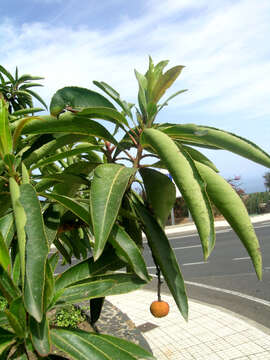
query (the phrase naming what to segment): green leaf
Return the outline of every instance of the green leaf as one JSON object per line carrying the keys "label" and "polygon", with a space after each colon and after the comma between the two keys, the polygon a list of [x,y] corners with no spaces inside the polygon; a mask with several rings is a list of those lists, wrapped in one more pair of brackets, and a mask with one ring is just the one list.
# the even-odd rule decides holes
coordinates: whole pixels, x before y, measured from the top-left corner
{"label": "green leaf", "polygon": [[54,286],[55,282],[54,279],[53,270],[51,267],[49,260],[47,260],[46,264],[45,277],[44,296],[44,314],[47,311],[52,301],[54,294]]}
{"label": "green leaf", "polygon": [[204,155],[200,152],[195,149],[185,145],[182,145],[184,150],[191,156],[193,160],[197,161],[209,167],[215,171],[215,172],[219,172],[219,171],[211,160],[210,160]]}
{"label": "green leaf", "polygon": [[15,80],[8,70],[6,69],[1,65],[0,66],[0,72],[2,73],[8,78],[11,83],[15,82]]}
{"label": "green leaf", "polygon": [[25,89],[26,92],[30,94],[30,95],[38,100],[45,108],[46,110],[47,108],[47,106],[43,99],[35,92],[33,90]]}
{"label": "green leaf", "polygon": [[10,265],[10,261],[9,252],[6,244],[2,235],[1,230],[0,233],[0,264],[6,271]]}
{"label": "green leaf", "polygon": [[0,327],[5,327],[5,329],[7,324],[8,326],[8,320],[6,316],[4,311],[0,311]]}
{"label": "green leaf", "polygon": [[19,248],[20,258],[21,273],[22,279],[22,283],[24,286],[25,266],[25,250],[26,236],[25,232],[26,216],[25,211],[21,203],[20,194],[20,188],[15,179],[11,177],[9,179],[10,196],[11,195],[12,204],[15,220]]}
{"label": "green leaf", "polygon": [[131,118],[132,118],[132,114],[130,110],[132,105],[134,104],[129,104],[124,101],[123,102],[120,98],[120,94],[109,85],[107,83],[103,82],[93,81],[94,84],[102,90],[108,95],[121,107],[125,114],[126,114]]}
{"label": "green leaf", "polygon": [[206,190],[210,198],[231,226],[238,236],[247,250],[252,260],[258,278],[261,279],[262,275],[262,261],[260,247],[257,237],[244,204],[242,200],[235,191],[230,184],[208,167],[200,163],[195,163],[202,177],[204,178],[207,185]]}
{"label": "green leaf", "polygon": [[[51,154],[55,154],[57,150],[62,148],[64,146],[83,141],[84,142],[90,142],[90,137],[86,135],[74,134],[62,135],[57,134],[53,135],[42,135],[31,145],[30,149],[23,154],[23,160],[26,166],[30,167],[31,164],[43,159]],[[42,143],[43,138],[46,143]],[[53,139],[54,136],[57,139]]]}
{"label": "green leaf", "polygon": [[14,352],[12,352],[12,354],[9,358],[9,360],[29,360],[28,353],[27,355],[26,350],[24,344],[21,344],[19,343],[16,348],[16,351]]}
{"label": "green leaf", "polygon": [[102,119],[110,121],[123,128],[123,124],[127,125],[128,127],[128,123],[125,117],[118,111],[114,109],[106,107],[89,107],[91,108],[86,108],[76,114],[76,116],[79,116],[90,117],[94,119]]}
{"label": "green leaf", "polygon": [[139,249],[135,243],[128,234],[123,228],[116,224],[115,224],[113,228],[112,232],[109,238],[109,242],[112,244],[116,251],[116,253],[120,258],[124,258],[126,262],[130,265],[133,270],[141,279],[145,281],[149,281],[149,275],[142,255]]}
{"label": "green leaf", "polygon": [[180,74],[184,66],[175,66],[160,76],[159,79],[156,84],[152,91],[151,103],[152,102],[157,103],[164,94],[166,91],[174,82]]}
{"label": "green leaf", "polygon": [[6,309],[5,312],[10,324],[19,338],[24,338],[26,334],[26,314],[22,297],[19,297],[11,302],[9,309]]}
{"label": "green leaf", "polygon": [[102,256],[96,261],[92,257],[77,264],[71,267],[65,271],[56,278],[55,287],[56,291],[69,286],[74,283],[78,282],[85,279],[92,278],[96,276],[101,274],[105,274],[108,272],[112,272],[119,269],[125,265],[119,259],[111,248],[103,252]]}
{"label": "green leaf", "polygon": [[270,167],[270,156],[255,144],[243,138],[231,133],[211,127],[194,125],[195,124],[186,124],[182,125],[173,125],[169,127],[163,129],[162,131],[172,138],[178,139],[182,142],[186,140],[196,143],[208,146],[215,146],[221,149],[227,150],[249,159],[265,166]]}
{"label": "green leaf", "polygon": [[15,334],[12,333],[0,327],[0,355],[9,347],[15,342]]}
{"label": "green leaf", "polygon": [[59,255],[56,251],[48,260],[50,264],[52,271],[54,272],[59,261]]}
{"label": "green leaf", "polygon": [[56,237],[54,241],[54,244],[57,249],[59,252],[63,257],[67,263],[71,264],[71,254],[69,254],[66,248],[59,240],[60,239]]}
{"label": "green leaf", "polygon": [[24,109],[16,111],[11,114],[14,116],[20,116],[28,114],[33,114],[37,112],[41,112],[45,110],[42,108],[26,108],[28,109]]}
{"label": "green leaf", "polygon": [[103,250],[119,211],[124,193],[127,187],[130,178],[134,173],[134,169],[125,167],[117,164],[105,164],[103,165],[99,165],[95,170],[90,191],[90,208],[91,218],[93,222],[93,229],[95,238],[94,255],[95,260],[99,258]]}
{"label": "green leaf", "polygon": [[[43,214],[44,223],[46,234],[46,238],[47,236],[49,246],[53,243],[57,235],[59,224],[60,226],[60,220],[63,210],[59,204],[50,204]],[[37,186],[35,188],[37,191]]]}
{"label": "green leaf", "polygon": [[[71,197],[75,196],[76,192],[80,189],[82,183],[89,186],[89,181],[86,177],[96,168],[97,164],[95,163],[91,163],[87,161],[79,161],[72,164],[65,169],[59,176],[65,178],[64,183],[58,184],[54,187],[54,191],[61,195],[63,195]],[[73,180],[77,176],[77,181]],[[79,182],[79,178],[81,181]]]}
{"label": "green leaf", "polygon": [[184,93],[184,92],[188,91],[187,89],[183,89],[183,90],[178,91],[172,95],[167,98],[160,106],[159,104],[159,108],[158,111],[160,111],[163,107],[167,106],[169,101],[180,94]]}
{"label": "green leaf", "polygon": [[26,250],[26,273],[24,295],[25,306],[28,312],[39,322],[43,319],[44,294],[45,278],[45,269],[47,256],[49,251],[48,242],[46,236],[39,200],[33,186],[29,184],[24,184],[20,186],[21,194],[20,200],[23,206],[27,219],[25,229],[27,237]]}
{"label": "green leaf", "polygon": [[44,316],[41,322],[37,322],[33,317],[30,317],[29,324],[29,328],[32,341],[33,344],[35,349],[41,357],[47,356],[50,352],[51,348],[50,337],[48,319]]}
{"label": "green leaf", "polygon": [[18,84],[22,84],[24,82],[32,80],[42,80],[45,78],[38,76],[33,76],[29,74],[23,74],[23,76],[22,74],[18,80]]}
{"label": "green leaf", "polygon": [[21,165],[22,169],[22,183],[24,184],[28,184],[30,183],[30,179],[28,170],[22,161]]}
{"label": "green leaf", "polygon": [[20,254],[17,252],[15,259],[13,263],[12,274],[12,278],[15,285],[18,286],[20,282],[20,276],[21,272],[20,263]]}
{"label": "green leaf", "polygon": [[100,360],[122,360],[155,359],[151,354],[138,346],[125,340],[108,335],[103,335],[90,333],[79,330],[53,329],[51,335],[54,345],[67,354],[74,360],[87,360],[91,359]]}
{"label": "green leaf", "polygon": [[56,201],[74,214],[76,215],[85,222],[88,226],[91,222],[90,221],[90,215],[88,211],[81,205],[75,200],[69,197],[53,193],[47,194],[49,193],[41,193],[41,195],[50,199],[52,199]]}
{"label": "green leaf", "polygon": [[215,244],[215,238],[214,221],[211,207],[205,188],[204,182],[198,172],[192,159],[184,150],[180,150],[170,137],[158,130],[152,129],[146,129],[142,134],[141,140],[143,145],[149,145],[153,148],[160,158],[165,164],[169,172],[172,176],[175,182],[186,202],[189,208],[199,233],[203,248],[205,260],[208,257]]}
{"label": "green leaf", "polygon": [[93,281],[85,284],[74,285],[64,289],[61,289],[61,296],[57,300],[56,304],[69,303],[75,303],[84,301],[93,298],[97,298],[105,296],[109,291],[111,289],[115,286],[116,282],[110,279]]}
{"label": "green leaf", "polygon": [[50,113],[54,116],[59,115],[62,111],[64,109],[68,106],[77,109],[81,109],[89,107],[98,106],[111,108],[115,108],[112,103],[103,96],[98,93],[84,88],[78,87],[65,87],[58,90],[53,96],[51,100],[50,107]]}
{"label": "green leaf", "polygon": [[116,145],[117,143],[116,139],[113,137],[107,129],[97,122],[86,118],[76,116],[69,112],[57,118],[50,116],[42,116],[26,124],[23,128],[21,134],[39,134],[62,133],[69,133],[85,135],[93,136],[98,137],[105,140],[110,142]]}
{"label": "green leaf", "polygon": [[137,79],[139,86],[138,100],[141,112],[145,117],[147,113],[147,104],[146,95],[147,83],[147,79],[141,74],[139,72],[135,70],[135,75]]}
{"label": "green leaf", "polygon": [[99,147],[92,145],[87,145],[85,146],[81,146],[74,149],[50,156],[49,157],[38,162],[33,166],[32,165],[31,170],[36,169],[34,168],[39,168],[46,165],[59,160],[64,159],[65,159],[72,156],[77,155],[84,153],[90,153],[94,150],[98,150],[100,148]]}
{"label": "green leaf", "polygon": [[146,285],[147,282],[149,282],[149,278],[148,277],[147,281],[143,280],[136,275],[132,273],[111,273],[113,274],[98,275],[95,277],[91,279],[87,280],[84,280],[80,283],[85,284],[94,281],[106,281],[110,280],[115,282],[113,287],[107,291],[105,295],[107,296],[123,294],[134,291]]}
{"label": "green leaf", "polygon": [[166,282],[183,317],[187,320],[188,316],[188,302],[183,278],[175,254],[165,233],[155,219],[140,202],[137,201],[135,205],[137,212],[143,223],[144,231],[146,235],[148,243],[155,260],[160,268]]}
{"label": "green leaf", "polygon": [[20,296],[20,294],[19,290],[14,283],[7,272],[0,266],[0,290],[1,292],[9,303],[13,302],[12,301]]}
{"label": "green leaf", "polygon": [[141,168],[140,173],[143,179],[144,184],[148,201],[153,209],[154,213],[161,222],[162,226],[165,226],[167,220],[170,212],[176,200],[176,191],[175,186],[169,178],[169,177],[165,175],[158,171],[148,168]]}
{"label": "green leaf", "polygon": [[8,111],[7,105],[5,102],[1,97],[0,99],[0,153],[2,153],[2,157],[6,154],[10,153],[12,150],[12,139],[10,129],[9,130]]}

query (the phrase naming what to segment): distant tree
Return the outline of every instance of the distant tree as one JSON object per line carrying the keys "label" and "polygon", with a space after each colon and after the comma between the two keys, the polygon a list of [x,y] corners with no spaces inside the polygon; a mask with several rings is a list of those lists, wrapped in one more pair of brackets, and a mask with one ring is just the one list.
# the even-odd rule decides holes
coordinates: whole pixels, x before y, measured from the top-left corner
{"label": "distant tree", "polygon": [[14,77],[7,69],[0,65],[0,91],[5,100],[8,104],[9,112],[11,114],[17,115],[38,112],[44,110],[41,108],[33,108],[33,97],[37,100],[47,109],[46,103],[44,101],[39,95],[30,88],[44,86],[41,84],[32,81],[41,80],[45,78],[38,76],[33,76],[28,74],[18,75],[18,70],[17,66]]}
{"label": "distant tree", "polygon": [[267,190],[270,191],[270,172],[266,172],[263,176],[264,180],[265,178],[264,184]]}

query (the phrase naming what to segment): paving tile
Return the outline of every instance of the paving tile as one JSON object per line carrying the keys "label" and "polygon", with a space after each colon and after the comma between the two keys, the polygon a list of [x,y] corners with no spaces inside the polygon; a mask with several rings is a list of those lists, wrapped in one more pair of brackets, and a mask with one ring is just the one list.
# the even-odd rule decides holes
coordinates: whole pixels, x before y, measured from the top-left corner
{"label": "paving tile", "polygon": [[249,323],[226,311],[190,300],[190,317],[188,322],[185,322],[181,316],[171,296],[164,295],[162,298],[170,304],[170,314],[165,318],[157,319],[152,316],[149,310],[149,306],[156,296],[150,291],[139,290],[129,294],[109,297],[109,301],[126,313],[133,322],[138,326],[148,322],[157,326],[153,329],[148,331],[143,334],[158,360],[250,360],[270,360],[270,335],[266,334]]}

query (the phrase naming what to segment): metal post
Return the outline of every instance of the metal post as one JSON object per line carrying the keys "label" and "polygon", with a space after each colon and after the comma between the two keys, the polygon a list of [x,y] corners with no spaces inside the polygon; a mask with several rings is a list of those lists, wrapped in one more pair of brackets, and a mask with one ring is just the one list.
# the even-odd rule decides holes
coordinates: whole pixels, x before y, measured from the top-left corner
{"label": "metal post", "polygon": [[175,225],[175,219],[174,212],[174,208],[172,208],[171,211],[171,225]]}

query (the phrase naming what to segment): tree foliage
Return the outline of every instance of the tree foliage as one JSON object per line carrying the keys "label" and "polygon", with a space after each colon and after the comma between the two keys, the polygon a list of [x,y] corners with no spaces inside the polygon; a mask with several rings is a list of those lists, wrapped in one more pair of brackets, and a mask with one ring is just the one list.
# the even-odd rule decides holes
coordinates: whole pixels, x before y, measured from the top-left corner
{"label": "tree foliage", "polygon": [[[32,78],[26,76],[18,77],[17,70],[14,78],[1,66],[0,133],[0,232],[1,249],[0,264],[0,291],[9,305],[0,314],[0,354],[7,359],[17,354],[32,354],[50,359],[52,344],[63,351],[72,359],[149,359],[153,356],[135,345],[114,337],[75,330],[49,327],[48,312],[64,304],[73,304],[89,299],[93,307],[91,314],[93,323],[97,320],[102,309],[103,300],[107,295],[122,294],[139,288],[151,280],[142,255],[142,231],[144,232],[157,267],[161,272],[183,317],[188,318],[188,304],[183,277],[173,250],[164,230],[164,225],[175,200],[175,193],[166,176],[158,171],[164,167],[169,171],[182,194],[198,229],[205,259],[209,256],[215,245],[215,233],[211,203],[217,207],[235,230],[251,257],[257,276],[261,278],[261,257],[258,241],[243,203],[229,184],[221,177],[213,163],[195,148],[207,147],[232,151],[270,168],[270,156],[256,145],[236,135],[215,128],[190,124],[159,124],[156,120],[158,114],[171,99],[186,90],[181,90],[164,100],[163,96],[183,70],[183,66],[177,66],[165,71],[168,61],[162,61],[155,66],[150,57],[148,70],[144,75],[134,71],[139,85],[138,106],[128,103],[107,82],[93,82],[106,96],[85,88],[67,87],[59,90],[53,95],[50,106],[50,115],[24,117],[17,107],[29,114],[30,98],[18,97],[15,88]],[[49,253],[53,244],[65,263],[70,263],[74,256],[80,261],[59,275],[54,275],[59,255]],[[133,190],[134,182],[139,182],[146,194],[144,199]],[[34,96],[28,89],[31,85],[27,83],[23,90]]]}

